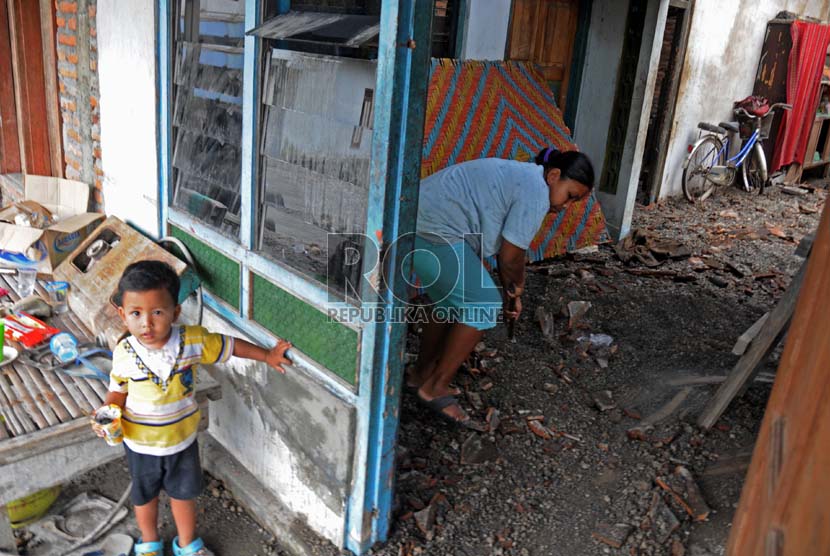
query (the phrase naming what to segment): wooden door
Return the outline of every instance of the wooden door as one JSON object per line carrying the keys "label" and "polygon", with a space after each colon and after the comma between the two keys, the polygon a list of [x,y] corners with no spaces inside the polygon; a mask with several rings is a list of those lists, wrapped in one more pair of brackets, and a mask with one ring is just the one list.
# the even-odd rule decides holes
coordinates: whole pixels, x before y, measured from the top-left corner
{"label": "wooden door", "polygon": [[579,12],[579,0],[514,0],[508,37],[507,60],[528,61],[538,64],[544,76],[551,86],[558,100],[560,109],[564,111],[566,104],[568,84]]}
{"label": "wooden door", "polygon": [[[44,6],[48,8],[52,3],[36,0],[0,0],[0,173],[13,173],[22,172],[34,174],[61,176],[62,172],[59,122],[56,117],[58,104],[56,88],[54,84],[54,46],[51,42],[44,50],[44,33],[50,40],[53,35],[51,19],[54,15],[54,9],[41,10]],[[42,27],[42,18],[44,14],[49,18]]]}

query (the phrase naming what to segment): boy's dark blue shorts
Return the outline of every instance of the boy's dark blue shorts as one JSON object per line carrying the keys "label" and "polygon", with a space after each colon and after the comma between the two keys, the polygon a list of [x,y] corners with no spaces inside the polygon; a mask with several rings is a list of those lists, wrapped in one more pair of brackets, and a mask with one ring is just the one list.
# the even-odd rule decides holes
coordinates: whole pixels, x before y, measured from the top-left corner
{"label": "boy's dark blue shorts", "polygon": [[132,480],[131,499],[134,505],[140,506],[148,503],[158,496],[163,488],[172,499],[187,500],[194,499],[200,495],[203,487],[201,466],[199,456],[198,442],[194,440],[190,446],[182,451],[171,455],[163,456],[148,455],[137,453],[131,450],[124,444],[129,469]]}

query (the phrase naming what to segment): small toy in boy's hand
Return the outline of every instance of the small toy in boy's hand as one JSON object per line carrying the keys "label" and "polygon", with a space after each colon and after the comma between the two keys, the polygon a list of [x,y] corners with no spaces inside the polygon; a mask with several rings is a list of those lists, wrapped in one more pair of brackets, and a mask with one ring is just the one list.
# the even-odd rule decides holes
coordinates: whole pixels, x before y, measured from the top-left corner
{"label": "small toy in boy's hand", "polygon": [[279,372],[284,374],[285,370],[282,365],[291,365],[292,363],[290,359],[285,355],[286,351],[292,347],[291,343],[285,340],[279,340],[276,345],[270,350],[266,356],[265,362]]}
{"label": "small toy in boy's hand", "polygon": [[105,439],[108,445],[113,446],[120,444],[123,440],[123,434],[121,424],[121,408],[114,404],[110,404],[101,407],[96,411],[93,417],[93,429],[97,436]]}

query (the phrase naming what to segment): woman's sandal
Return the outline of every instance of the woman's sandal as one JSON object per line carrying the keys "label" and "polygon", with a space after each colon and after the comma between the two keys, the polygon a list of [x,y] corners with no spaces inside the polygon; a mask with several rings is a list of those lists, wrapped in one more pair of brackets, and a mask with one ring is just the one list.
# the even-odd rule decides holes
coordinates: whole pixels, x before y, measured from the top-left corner
{"label": "woman's sandal", "polygon": [[[486,432],[488,428],[485,424],[472,419],[461,407],[454,395],[441,396],[430,400],[424,399],[421,395],[416,392],[416,398],[419,403],[436,414],[448,423],[480,432]],[[445,408],[456,405],[462,411],[464,418],[455,418],[443,411]]]}
{"label": "woman's sandal", "polygon": [[135,544],[133,548],[135,556],[164,556],[164,545],[162,541],[142,542],[139,538],[139,542]]}
{"label": "woman's sandal", "polygon": [[205,547],[202,539],[198,538],[185,547],[181,548],[178,544],[178,536],[173,539],[172,546],[174,556],[214,556],[214,553]]}

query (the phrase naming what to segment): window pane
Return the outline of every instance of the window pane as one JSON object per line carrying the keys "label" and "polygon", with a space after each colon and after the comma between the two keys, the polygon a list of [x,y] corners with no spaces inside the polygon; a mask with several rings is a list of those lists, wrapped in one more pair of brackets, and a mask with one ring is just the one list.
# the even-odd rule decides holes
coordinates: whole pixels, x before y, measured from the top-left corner
{"label": "window pane", "polygon": [[234,239],[239,237],[242,111],[244,16],[244,2],[233,0],[184,0],[180,5],[180,23],[176,33],[176,62],[174,73],[172,137],[172,176],[173,205]]}
{"label": "window pane", "polygon": [[[351,287],[356,290],[359,286],[360,257],[341,253],[345,245],[362,247],[368,197],[376,66],[374,61],[312,54],[273,49],[268,57],[263,82],[262,108],[260,240],[259,247],[265,254],[292,267],[329,286],[342,286],[346,276],[351,277]],[[338,284],[326,280],[331,262],[334,267],[333,276]]]}

